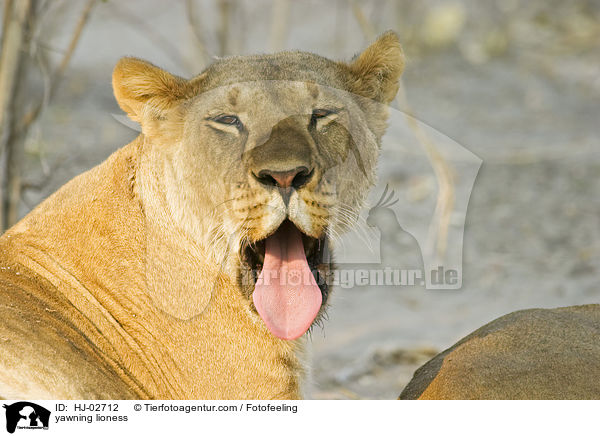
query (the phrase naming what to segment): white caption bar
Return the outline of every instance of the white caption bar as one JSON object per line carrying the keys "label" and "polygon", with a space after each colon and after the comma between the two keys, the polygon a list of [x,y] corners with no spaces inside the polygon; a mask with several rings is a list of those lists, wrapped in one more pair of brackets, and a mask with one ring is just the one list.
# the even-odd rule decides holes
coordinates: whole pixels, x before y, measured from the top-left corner
{"label": "white caption bar", "polygon": [[494,435],[521,434],[585,434],[598,429],[597,419],[598,401],[530,401],[526,402],[494,401],[417,402],[403,401],[121,401],[34,401],[0,400],[4,408],[0,420],[0,434],[31,435],[113,435],[130,434],[153,435],[198,434],[227,434],[293,435],[358,434],[362,435],[383,434],[421,435],[426,434]]}

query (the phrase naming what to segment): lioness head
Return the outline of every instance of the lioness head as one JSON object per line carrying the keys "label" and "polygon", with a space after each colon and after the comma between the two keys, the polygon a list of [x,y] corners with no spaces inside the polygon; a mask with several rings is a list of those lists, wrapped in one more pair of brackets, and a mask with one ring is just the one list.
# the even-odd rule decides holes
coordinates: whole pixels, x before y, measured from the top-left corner
{"label": "lioness head", "polygon": [[234,278],[254,315],[258,313],[273,335],[285,339],[294,339],[305,333],[323,309],[328,295],[327,285],[319,274],[331,261],[329,252],[337,237],[352,225],[375,178],[375,166],[387,116],[387,106],[398,90],[398,80],[403,68],[403,54],[396,35],[389,31],[349,63],[332,61],[310,53],[292,52],[218,60],[198,76],[188,80],[174,76],[146,62],[132,58],[122,59],[114,69],[113,84],[117,101],[130,117],[141,124],[145,147],[152,149],[154,166],[164,197],[166,213],[185,237],[201,246],[210,262],[219,263]]}

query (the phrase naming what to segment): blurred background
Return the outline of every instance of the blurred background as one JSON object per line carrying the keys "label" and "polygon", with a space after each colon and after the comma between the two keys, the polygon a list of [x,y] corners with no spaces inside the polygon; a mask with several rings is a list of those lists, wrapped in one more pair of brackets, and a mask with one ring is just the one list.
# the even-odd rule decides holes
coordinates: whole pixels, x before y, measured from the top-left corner
{"label": "blurred background", "polygon": [[[418,366],[468,333],[506,312],[531,307],[551,307],[599,302],[600,254],[600,7],[599,0],[372,0],[368,1],[264,0],[4,0],[0,65],[0,207],[2,230],[16,221],[72,177],[93,167],[138,134],[113,117],[121,112],[112,95],[110,72],[121,56],[139,56],[185,78],[199,73],[215,57],[296,49],[314,52],[335,59],[349,59],[382,32],[391,28],[399,34],[407,56],[403,95],[396,104],[400,109],[453,139],[483,160],[469,203],[464,236],[463,289],[439,291],[379,288],[340,289],[335,293],[328,321],[311,333],[313,379],[307,389],[311,398],[396,398]],[[411,170],[411,161],[383,163],[392,166],[401,202],[418,218],[422,199],[444,184],[443,171],[426,175]]]}

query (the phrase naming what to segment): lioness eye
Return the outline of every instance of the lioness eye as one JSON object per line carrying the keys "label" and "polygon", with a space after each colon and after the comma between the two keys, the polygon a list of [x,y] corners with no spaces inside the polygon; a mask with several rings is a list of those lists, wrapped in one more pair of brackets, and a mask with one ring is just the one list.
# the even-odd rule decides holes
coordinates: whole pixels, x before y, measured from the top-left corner
{"label": "lioness eye", "polygon": [[237,116],[233,115],[219,115],[221,116],[214,117],[212,120],[219,123],[227,125],[234,125],[239,127],[242,125],[241,122]]}
{"label": "lioness eye", "polygon": [[312,113],[312,119],[315,120],[321,118],[327,117],[329,115],[333,113],[333,111],[326,109],[314,109]]}

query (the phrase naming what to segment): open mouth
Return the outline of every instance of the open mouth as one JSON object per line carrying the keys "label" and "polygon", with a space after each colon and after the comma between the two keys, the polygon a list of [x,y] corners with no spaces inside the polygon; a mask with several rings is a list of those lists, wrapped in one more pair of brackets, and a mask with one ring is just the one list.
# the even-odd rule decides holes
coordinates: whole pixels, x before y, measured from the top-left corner
{"label": "open mouth", "polygon": [[251,293],[254,306],[270,331],[277,337],[290,340],[298,338],[308,330],[319,314],[327,298],[328,290],[326,277],[329,267],[329,255],[326,238],[317,239],[304,234],[290,220],[285,220],[273,234],[244,248],[242,252],[244,275],[250,282],[248,287],[253,287]]}

